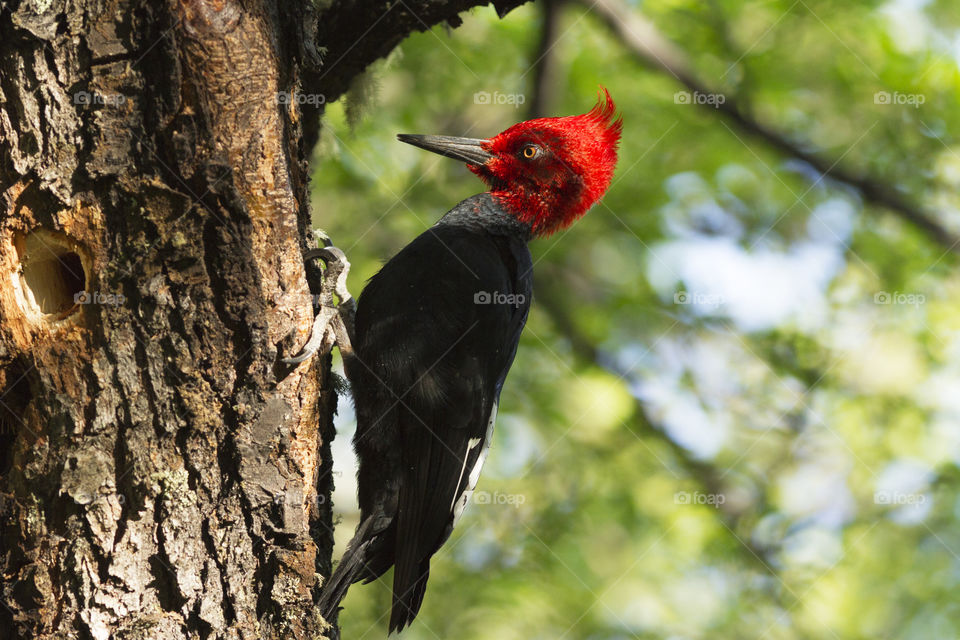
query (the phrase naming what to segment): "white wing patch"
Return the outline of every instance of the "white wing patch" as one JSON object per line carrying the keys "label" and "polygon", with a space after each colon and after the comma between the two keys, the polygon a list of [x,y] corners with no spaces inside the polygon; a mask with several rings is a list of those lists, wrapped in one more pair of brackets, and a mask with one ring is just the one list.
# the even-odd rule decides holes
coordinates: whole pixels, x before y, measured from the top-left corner
{"label": "white wing patch", "polygon": [[[467,485],[463,493],[459,496],[455,495],[451,504],[451,509],[453,513],[453,519],[450,526],[451,530],[456,525],[472,495],[491,444],[498,407],[494,401],[488,422],[487,429],[483,443],[483,447],[473,467],[469,473]],[[473,438],[468,443],[468,448],[464,455],[464,460],[460,476],[457,483],[458,488],[465,471],[466,464],[471,451],[482,441],[478,438]]]}

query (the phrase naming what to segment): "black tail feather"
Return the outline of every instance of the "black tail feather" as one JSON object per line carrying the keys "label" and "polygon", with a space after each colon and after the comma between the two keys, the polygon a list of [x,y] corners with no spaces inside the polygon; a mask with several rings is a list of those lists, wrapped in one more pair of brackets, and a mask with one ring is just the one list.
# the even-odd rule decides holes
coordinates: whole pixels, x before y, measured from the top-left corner
{"label": "black tail feather", "polygon": [[356,577],[356,581],[363,581],[368,584],[379,578],[393,566],[396,540],[396,526],[392,521],[389,526],[381,532],[377,533],[375,542],[367,548],[364,567],[360,574]]}
{"label": "black tail feather", "polygon": [[366,566],[366,559],[377,538],[370,535],[373,527],[374,517],[368,516],[358,527],[356,532],[339,563],[331,576],[323,585],[317,605],[323,618],[329,622],[333,620],[338,610],[340,603],[353,583],[359,581],[369,571]]}
{"label": "black tail feather", "polygon": [[402,570],[399,566],[395,568],[393,591],[393,599],[391,615],[389,626],[389,633],[400,631],[414,620],[420,610],[423,600],[429,575],[429,557],[414,567],[409,567],[414,571]]}

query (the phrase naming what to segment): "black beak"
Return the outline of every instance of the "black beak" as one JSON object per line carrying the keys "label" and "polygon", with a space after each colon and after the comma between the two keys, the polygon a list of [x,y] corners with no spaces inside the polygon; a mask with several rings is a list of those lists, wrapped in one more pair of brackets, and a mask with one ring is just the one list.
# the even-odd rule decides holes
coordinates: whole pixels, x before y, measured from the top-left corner
{"label": "black beak", "polygon": [[430,135],[397,134],[398,140],[441,155],[473,165],[483,165],[494,156],[482,148],[481,143],[487,142],[483,139]]}

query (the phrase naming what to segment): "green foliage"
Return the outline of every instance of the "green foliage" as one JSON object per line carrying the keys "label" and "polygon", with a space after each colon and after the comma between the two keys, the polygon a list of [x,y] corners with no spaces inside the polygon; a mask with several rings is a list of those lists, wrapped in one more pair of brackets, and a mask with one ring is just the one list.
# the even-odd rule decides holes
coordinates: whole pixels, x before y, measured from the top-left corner
{"label": "green foliage", "polygon": [[[953,638],[960,635],[960,608],[954,596],[960,579],[960,473],[960,282],[955,255],[907,222],[753,138],[709,108],[676,102],[676,79],[638,64],[584,6],[566,6],[553,57],[559,66],[556,115],[585,112],[601,83],[609,88],[625,118],[618,174],[605,200],[565,234],[533,243],[538,295],[560,302],[578,332],[617,365],[584,361],[567,333],[537,300],[504,393],[497,434],[475,499],[447,546],[436,556],[423,611],[407,638],[771,638]],[[960,154],[953,134],[960,125],[957,41],[960,16],[955,2],[657,0],[635,7],[686,52],[700,77],[742,102],[757,119],[808,149],[896,190],[955,232],[960,231]],[[501,21],[490,8],[474,10],[453,33],[440,28],[411,37],[365,86],[361,118],[350,127],[341,104],[328,107],[313,185],[315,219],[353,261],[350,284],[355,295],[382,262],[480,185],[463,166],[394,141],[396,132],[488,136],[527,116],[539,22],[538,7],[523,6]],[[352,589],[341,618],[345,638],[381,637],[389,606],[388,580]],[[349,469],[340,479],[341,542],[351,534]],[[345,444],[352,426],[345,417],[339,439]],[[527,98],[518,108],[496,95]]]}

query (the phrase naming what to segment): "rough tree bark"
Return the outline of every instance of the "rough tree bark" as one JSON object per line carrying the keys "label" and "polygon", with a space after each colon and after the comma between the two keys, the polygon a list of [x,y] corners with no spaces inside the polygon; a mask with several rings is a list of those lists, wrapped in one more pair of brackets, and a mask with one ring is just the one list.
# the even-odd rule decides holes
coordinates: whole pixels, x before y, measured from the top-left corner
{"label": "rough tree bark", "polygon": [[310,3],[272,3],[267,0],[137,3],[126,0],[37,0],[0,4],[0,482],[0,570],[3,579],[0,635],[26,638],[165,639],[196,638],[319,638],[326,627],[312,605],[332,552],[329,450],[336,396],[331,389],[329,356],[290,369],[279,362],[305,341],[312,319],[310,290],[301,255],[309,237],[306,159],[316,135],[317,112],[301,113],[296,100],[277,99],[307,89],[334,100],[368,64],[386,53],[412,30],[422,30],[480,2],[468,0],[373,4],[333,0],[317,17]]}

